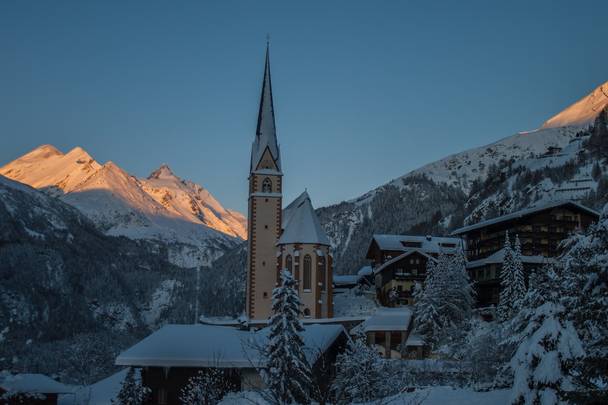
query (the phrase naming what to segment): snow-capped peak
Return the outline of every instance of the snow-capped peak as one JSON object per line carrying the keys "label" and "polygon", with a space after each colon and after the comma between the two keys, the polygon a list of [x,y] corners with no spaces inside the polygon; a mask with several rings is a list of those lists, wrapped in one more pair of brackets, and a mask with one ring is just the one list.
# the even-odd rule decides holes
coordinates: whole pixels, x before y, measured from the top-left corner
{"label": "snow-capped peak", "polygon": [[159,239],[189,244],[197,247],[193,251],[200,252],[209,247],[201,259],[208,261],[216,257],[221,250],[218,246],[229,246],[238,240],[234,237],[246,238],[246,220],[241,214],[227,210],[204,188],[192,182],[184,181],[175,175],[167,165],[162,165],[146,179],[141,179],[129,174],[113,162],[109,161],[102,165],[97,162],[81,147],[76,147],[65,154],[50,145],[43,145],[0,168],[0,175],[43,190],[60,198],[79,209],[108,234],[127,236],[136,239]]}
{"label": "snow-capped peak", "polygon": [[545,122],[541,128],[553,128],[570,126],[575,127],[582,127],[593,123],[594,120],[601,111],[608,106],[608,82],[606,82],[575,103],[571,105]]}
{"label": "snow-capped peak", "polygon": [[156,179],[177,179],[177,177],[173,172],[170,167],[166,164],[162,164],[159,168],[152,172],[148,177],[149,180]]}

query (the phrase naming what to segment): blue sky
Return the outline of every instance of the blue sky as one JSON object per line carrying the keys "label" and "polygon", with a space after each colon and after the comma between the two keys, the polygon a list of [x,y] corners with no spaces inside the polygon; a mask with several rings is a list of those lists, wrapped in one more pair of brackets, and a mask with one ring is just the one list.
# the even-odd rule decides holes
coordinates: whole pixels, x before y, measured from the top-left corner
{"label": "blue sky", "polygon": [[411,1],[254,2],[80,1],[0,1],[0,164],[6,163],[40,144],[49,143],[64,151],[80,145],[101,162],[111,160],[135,175],[144,176],[165,162],[179,175],[205,185],[225,206],[245,211],[249,152],[254,133],[262,74],[266,33],[271,34],[271,60],[279,142],[282,149],[286,199],[291,199],[307,187],[317,207],[352,198],[422,165],[455,152],[489,143],[518,131],[534,129],[542,122],[608,79],[608,54],[606,50],[608,1],[415,2]]}

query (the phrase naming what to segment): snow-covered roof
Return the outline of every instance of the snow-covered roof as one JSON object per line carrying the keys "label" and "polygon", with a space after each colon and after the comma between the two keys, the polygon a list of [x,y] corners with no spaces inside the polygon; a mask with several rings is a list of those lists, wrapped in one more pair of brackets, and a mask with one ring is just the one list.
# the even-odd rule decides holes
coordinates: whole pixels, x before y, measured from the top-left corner
{"label": "snow-covered roof", "polygon": [[56,381],[48,376],[41,374],[27,374],[5,375],[0,375],[0,388],[9,392],[19,393],[52,394],[65,394],[74,392],[74,388]]}
{"label": "snow-covered roof", "polygon": [[[258,331],[248,331],[229,327],[210,325],[179,325],[171,324],[163,327],[119,355],[116,359],[116,365],[127,366],[180,367],[252,368],[263,364],[263,360],[258,349],[266,344],[268,336],[269,328],[265,328]],[[342,325],[305,325],[302,334],[305,346],[305,352],[310,363],[314,363],[318,357],[319,351],[324,352],[345,331]]]}
{"label": "snow-covered roof", "polygon": [[406,347],[411,346],[409,347],[423,346],[425,345],[424,340],[421,336],[413,333],[411,333],[408,337],[405,344]]}
{"label": "snow-covered roof", "polygon": [[281,170],[280,153],[277,141],[274,112],[271,81],[269,55],[269,51],[267,47],[266,54],[263,83],[260,101],[256,132],[256,136],[252,146],[250,171],[254,171],[257,167],[267,148],[271,154],[279,173]]}
{"label": "snow-covered roof", "polygon": [[[504,248],[485,258],[473,261],[468,262],[466,266],[468,269],[480,267],[489,264],[500,264],[504,262]],[[555,259],[542,256],[538,255],[539,256],[534,255],[534,256],[521,255],[522,264],[523,263],[535,264],[554,263]]]}
{"label": "snow-covered roof", "polygon": [[580,210],[599,218],[599,213],[592,209],[584,206],[574,201],[566,200],[556,201],[528,208],[508,214],[457,229],[451,233],[454,235],[458,235],[477,229],[507,221],[522,218],[529,215],[545,210],[563,206],[569,206]]}
{"label": "snow-covered roof", "polygon": [[360,268],[360,270],[356,273],[361,277],[367,276],[373,274],[373,270],[371,266],[364,266]]}
{"label": "snow-covered roof", "polygon": [[[455,248],[443,245],[456,245],[458,248],[462,243],[461,239],[453,237],[422,236],[404,235],[374,234],[372,239],[378,246],[381,250],[406,251],[414,248],[429,253],[437,254],[441,252],[449,253],[454,251]],[[420,246],[412,247],[405,246],[408,244],[417,244]]]}
{"label": "snow-covered roof", "polygon": [[325,245],[329,246],[330,242],[325,232],[322,228],[313,207],[308,193],[305,191],[283,210],[283,232],[277,244],[283,244],[304,243]]}
{"label": "snow-covered roof", "polygon": [[352,285],[357,284],[361,276],[357,275],[333,275],[333,281],[334,285],[338,286],[347,285]]}
{"label": "snow-covered roof", "polygon": [[407,307],[402,307],[390,308],[384,307],[379,309],[365,321],[361,325],[361,330],[366,333],[372,331],[408,331],[412,317],[412,310]]}
{"label": "snow-covered roof", "polygon": [[381,272],[393,263],[397,262],[414,253],[418,253],[427,258],[427,260],[431,260],[437,263],[437,259],[433,257],[419,249],[411,249],[387,261],[378,267],[374,270],[374,274],[377,274]]}

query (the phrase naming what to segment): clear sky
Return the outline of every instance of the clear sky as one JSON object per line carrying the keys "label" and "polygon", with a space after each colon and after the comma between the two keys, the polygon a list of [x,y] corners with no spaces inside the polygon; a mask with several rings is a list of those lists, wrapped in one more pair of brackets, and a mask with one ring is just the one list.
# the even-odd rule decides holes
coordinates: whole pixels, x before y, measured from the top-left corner
{"label": "clear sky", "polygon": [[266,33],[271,34],[271,64],[278,135],[282,151],[286,199],[291,199],[307,187],[317,207],[350,199],[422,165],[455,152],[489,143],[514,133],[538,127],[542,122],[608,79],[608,1],[341,1],[297,2],[237,1],[0,1],[0,165],[43,143],[51,143],[65,152],[80,145],[101,163],[111,160],[134,175],[146,176],[163,162],[169,164],[176,174],[204,185],[227,207],[245,211],[250,147],[254,134],[262,75]]}

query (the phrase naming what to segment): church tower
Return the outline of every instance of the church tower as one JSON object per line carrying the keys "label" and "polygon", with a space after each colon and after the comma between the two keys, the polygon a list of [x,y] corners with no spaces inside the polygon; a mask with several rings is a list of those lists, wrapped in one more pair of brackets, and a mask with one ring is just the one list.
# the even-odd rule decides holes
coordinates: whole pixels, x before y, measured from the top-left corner
{"label": "church tower", "polygon": [[264,73],[255,138],[252,145],[249,181],[248,214],[248,249],[246,307],[246,313],[249,319],[258,320],[267,319],[271,313],[271,299],[272,291],[276,284],[277,270],[277,242],[281,233],[282,205],[282,176],[280,154],[276,133],[271,83],[269,53],[269,48],[267,43]]}

